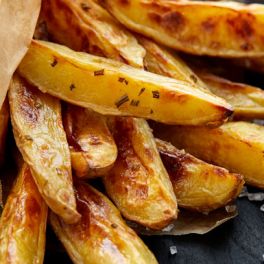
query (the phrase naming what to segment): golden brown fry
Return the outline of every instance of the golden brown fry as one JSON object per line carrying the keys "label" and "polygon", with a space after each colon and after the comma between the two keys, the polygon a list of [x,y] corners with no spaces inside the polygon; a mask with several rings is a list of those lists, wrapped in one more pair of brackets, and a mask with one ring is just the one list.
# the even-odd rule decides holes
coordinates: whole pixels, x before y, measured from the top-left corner
{"label": "golden brown fry", "polygon": [[0,264],[17,264],[21,263],[26,264],[41,264],[44,258],[46,235],[46,222],[48,209],[37,188],[31,174],[29,166],[24,163],[20,170],[17,180],[9,195],[2,214],[0,222]]}
{"label": "golden brown fry", "polygon": [[52,210],[58,214],[66,221],[70,223],[78,221],[80,216],[76,210],[76,203],[73,190],[71,170],[70,155],[65,133],[63,129],[61,115],[61,108],[59,100],[41,92],[28,84],[18,76],[14,76],[9,89],[9,98],[11,118],[16,143],[23,156],[24,160],[28,163],[32,170],[35,181],[41,194],[48,205]]}
{"label": "golden brown fry", "polygon": [[263,28],[264,9],[263,5],[251,4],[253,5],[245,5],[233,2],[223,2],[181,1],[155,0],[99,0],[120,22],[130,29],[154,39],[164,45],[186,52],[201,55],[206,55],[227,57],[264,56],[264,44],[263,39],[264,35]]}
{"label": "golden brown fry", "polygon": [[44,92],[47,92],[64,100],[80,106],[90,108],[103,114],[120,115],[130,115],[158,120],[165,123],[184,124],[203,124],[223,122],[232,112],[232,107],[222,99],[194,88],[185,82],[179,81],[133,68],[115,61],[82,53],[78,53],[59,45],[41,41],[33,41],[28,53],[27,53],[19,67],[19,72],[32,83]]}
{"label": "golden brown fry", "polygon": [[172,186],[167,173],[163,165],[156,147],[155,141],[148,125],[146,121],[142,119],[130,118],[124,118],[120,117],[113,120],[111,126],[118,149],[118,157],[113,168],[104,178],[104,184],[107,192],[123,215],[128,219],[136,222],[153,229],[161,229],[167,225],[177,217],[177,205]]}
{"label": "golden brown fry", "polygon": [[245,178],[246,183],[260,188],[264,188],[264,159],[263,155],[264,149],[264,127],[255,124],[244,122],[229,122],[217,128],[195,127],[174,126],[168,127],[157,124],[155,128],[155,135],[160,138],[170,142],[178,148],[183,149],[201,159],[218,165],[227,168],[232,172],[241,173]]}
{"label": "golden brown fry", "polygon": [[96,113],[91,110],[71,105],[67,105],[65,110],[63,119],[64,121],[64,127],[70,147],[72,167],[78,177],[86,177],[90,178],[103,175],[111,168],[115,161],[117,156],[117,148],[115,143],[106,123],[106,118],[100,114]]}
{"label": "golden brown fry", "polygon": [[127,226],[121,217],[119,212],[110,201],[102,194],[87,184],[80,182],[76,182],[76,190],[78,211],[81,213],[82,217],[79,223],[72,225],[67,224],[60,218],[53,213],[50,214],[50,221],[54,231],[63,244],[74,263],[82,263],[91,264],[98,263],[113,264],[117,263],[132,264],[136,263],[147,264],[157,263],[154,256],[144,244],[134,231]]}
{"label": "golden brown fry", "polygon": [[244,84],[232,82],[228,80],[219,77],[208,73],[198,73],[198,75],[206,84],[213,93],[218,96],[224,99],[233,106],[234,110],[234,114],[236,118],[243,118],[247,119],[254,118],[260,118],[258,119],[264,118],[264,92],[259,88]]}
{"label": "golden brown fry", "polygon": [[6,137],[8,127],[9,115],[9,111],[8,102],[6,98],[1,108],[0,109],[0,165],[2,165],[5,157],[4,151],[5,153]]}
{"label": "golden brown fry", "polygon": [[85,51],[95,55],[106,57],[128,63],[130,65],[141,68],[143,64],[143,60],[145,53],[144,48],[139,45],[135,37],[130,33],[120,24],[104,9],[93,0],[44,0],[42,6],[42,12],[47,25],[48,31],[53,39],[77,51]]}
{"label": "golden brown fry", "polygon": [[144,47],[146,51],[146,55],[144,59],[144,65],[147,70],[153,73],[173,78],[179,80],[184,81],[196,88],[204,90],[209,90],[203,82],[199,78],[187,65],[176,53],[173,53],[167,49],[144,37],[138,36],[139,43]]}
{"label": "golden brown fry", "polygon": [[158,139],[156,139],[156,143],[163,162],[170,177],[179,207],[181,207],[201,212],[209,212],[225,205],[236,198],[241,191],[244,181],[242,175],[229,173],[226,169],[209,164],[198,159],[182,150],[178,149],[169,143]]}

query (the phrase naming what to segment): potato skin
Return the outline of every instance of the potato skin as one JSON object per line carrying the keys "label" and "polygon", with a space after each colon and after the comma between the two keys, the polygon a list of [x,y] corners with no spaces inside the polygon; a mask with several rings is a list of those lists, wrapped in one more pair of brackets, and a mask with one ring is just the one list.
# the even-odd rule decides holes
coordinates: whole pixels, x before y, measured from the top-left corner
{"label": "potato skin", "polygon": [[117,148],[113,138],[108,128],[105,117],[89,109],[71,105],[66,105],[63,114],[63,118],[64,128],[66,132],[68,142],[70,146],[71,158],[71,162],[76,176],[83,178],[92,178],[104,175],[108,171],[110,170],[116,159],[117,155]]}
{"label": "potato skin", "polygon": [[114,166],[104,178],[104,185],[109,196],[114,202],[125,218],[136,222],[153,229],[161,229],[167,225],[177,217],[177,204],[171,183],[168,175],[162,163],[156,147],[154,138],[146,121],[142,119],[130,118],[124,118],[120,117],[112,120],[111,127],[118,149],[118,156]]}
{"label": "potato skin", "polygon": [[46,233],[46,225],[48,209],[47,206],[42,198],[32,177],[29,166],[24,163],[20,170],[18,177],[9,195],[2,214],[0,222],[0,264],[19,264],[21,263],[26,264],[39,264],[43,263],[45,249]]}
{"label": "potato skin", "polygon": [[234,117],[237,119],[256,119],[256,118],[260,119],[264,118],[264,92],[259,88],[244,84],[240,83],[232,82],[228,80],[209,73],[198,73],[197,71],[198,76],[202,79],[213,93],[218,96],[224,99],[233,106],[234,110]]}
{"label": "potato skin", "polygon": [[0,166],[3,164],[5,156],[6,134],[7,134],[9,117],[9,110],[8,101],[6,98],[0,110]]}
{"label": "potato skin", "polygon": [[209,164],[203,161],[198,159],[182,150],[178,149],[169,143],[158,139],[155,140],[164,165],[170,177],[177,200],[179,206],[191,210],[206,213],[224,206],[231,201],[237,198],[238,194],[240,193],[244,183],[243,177],[238,174],[229,173],[229,171],[223,168]]}
{"label": "potato skin", "polygon": [[170,142],[178,148],[180,149],[184,149],[196,157],[206,161],[220,166],[226,168],[232,172],[239,173],[243,175],[247,184],[264,189],[264,159],[263,155],[264,147],[264,127],[255,124],[244,122],[229,122],[217,128],[174,126],[169,128],[158,124],[155,128],[155,135],[162,139]]}
{"label": "potato skin", "polygon": [[59,217],[53,213],[50,214],[50,222],[54,231],[63,244],[74,263],[84,263],[89,264],[100,263],[113,264],[117,263],[132,264],[137,263],[148,264],[157,263],[154,256],[144,244],[134,231],[127,226],[123,220],[119,212],[110,201],[102,194],[84,182],[76,182],[76,195],[78,211],[81,213],[82,217],[79,223],[72,225],[67,224]]}
{"label": "potato skin", "polygon": [[264,55],[263,13],[264,9],[263,5],[245,5],[233,2],[223,2],[217,3],[213,2],[191,1],[146,0],[99,0],[120,22],[130,29],[149,37],[166,46],[197,55],[205,55],[227,57],[258,57]]}
{"label": "potato skin", "polygon": [[200,79],[176,53],[171,51],[147,38],[140,36],[138,36],[139,43],[144,47],[146,51],[146,55],[144,59],[144,63],[145,69],[150,72],[154,73],[186,82],[190,85],[196,88],[204,91],[209,90],[205,84]]}
{"label": "potato skin", "polygon": [[138,44],[136,38],[109,14],[109,13],[93,0],[45,0],[42,4],[42,13],[47,26],[48,31],[52,39],[59,43],[63,44],[77,51],[84,51],[96,55],[111,58],[128,64],[132,66],[142,68],[145,52],[143,47]]}
{"label": "potato skin", "polygon": [[228,116],[232,114],[232,107],[222,99],[209,94],[189,86],[186,82],[179,81],[151,73],[128,66],[119,62],[82,53],[75,52],[63,46],[41,41],[33,41],[29,50],[19,67],[19,72],[29,81],[43,91],[51,94],[64,100],[83,107],[90,108],[102,114],[117,115],[132,115],[136,117],[141,117],[148,118],[166,123],[183,124],[203,124],[223,122]]}
{"label": "potato skin", "polygon": [[62,126],[61,109],[59,100],[50,96],[51,95],[41,93],[39,90],[25,82],[22,78],[16,75],[11,82],[9,92],[9,99],[11,118],[14,135],[17,146],[22,154],[24,159],[31,167],[33,176],[40,192],[48,206],[68,222],[72,223],[78,221],[80,217],[76,209],[76,205],[72,182],[70,155],[65,133]]}

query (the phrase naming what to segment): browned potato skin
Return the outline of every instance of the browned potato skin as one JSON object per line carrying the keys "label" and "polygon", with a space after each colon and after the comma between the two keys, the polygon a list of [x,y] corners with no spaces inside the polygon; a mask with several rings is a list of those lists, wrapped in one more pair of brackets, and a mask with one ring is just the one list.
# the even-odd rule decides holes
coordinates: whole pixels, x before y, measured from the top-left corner
{"label": "browned potato skin", "polygon": [[163,165],[156,147],[155,141],[148,125],[144,119],[126,118],[120,117],[113,120],[111,125],[113,133],[118,149],[118,156],[114,166],[104,178],[104,184],[107,192],[110,197],[124,216],[128,219],[136,222],[153,229],[161,229],[177,217],[177,204],[171,183],[168,175]]}
{"label": "browned potato skin", "polygon": [[70,147],[71,157],[71,163],[77,177],[91,178],[103,175],[112,168],[117,156],[117,148],[113,138],[108,128],[105,117],[91,110],[71,105],[67,105],[63,115],[64,127]]}
{"label": "browned potato skin", "polygon": [[136,38],[130,33],[120,24],[104,9],[93,0],[45,0],[42,4],[42,10],[43,16],[46,22],[48,31],[52,39],[73,49],[79,51],[85,51],[95,55],[106,57],[121,61],[133,66],[142,68],[145,51],[137,42]]}
{"label": "browned potato skin", "polygon": [[0,225],[0,263],[3,264],[38,264],[43,263],[45,249],[46,231],[46,224],[48,208],[41,196],[32,177],[29,166],[24,163],[20,170],[17,180],[10,193],[1,216]]}
{"label": "browned potato skin", "polygon": [[245,5],[233,2],[225,2],[179,1],[153,0],[99,0],[120,22],[132,30],[152,38],[158,42],[169,47],[193,54],[227,57],[255,57],[264,55],[263,11],[264,7],[261,5]]}
{"label": "browned potato skin", "polygon": [[82,182],[77,182],[75,186],[76,188],[76,194],[78,211],[81,213],[82,217],[79,223],[72,225],[67,224],[59,217],[53,213],[50,214],[50,222],[56,234],[63,244],[74,263],[84,263],[89,264],[100,263],[113,264],[117,263],[132,264],[136,263],[147,264],[156,264],[157,262],[154,256],[144,244],[134,231],[126,225],[119,212],[110,201],[102,194],[87,184]]}
{"label": "browned potato skin", "polygon": [[164,126],[159,124],[155,124],[154,133],[157,137],[170,142],[178,148],[180,149],[184,149],[196,157],[213,164],[226,168],[232,172],[239,173],[243,175],[246,183],[250,185],[264,189],[264,160],[263,156],[264,148],[264,127],[259,125],[239,121],[241,122],[228,122],[217,128],[199,127],[175,126]]}
{"label": "browned potato skin", "polygon": [[5,156],[5,150],[6,136],[8,127],[9,115],[9,111],[8,102],[6,98],[0,110],[0,166],[3,164]]}
{"label": "browned potato skin", "polygon": [[261,119],[264,118],[264,92],[259,88],[244,84],[240,83],[233,82],[209,73],[198,73],[197,71],[198,76],[202,79],[213,93],[218,96],[223,98],[233,106],[234,110],[234,114],[235,118],[240,119],[251,119],[257,118]]}
{"label": "browned potato skin", "polygon": [[61,108],[59,100],[41,92],[36,88],[30,85],[17,75],[15,75],[11,82],[9,90],[9,97],[10,111],[13,130],[16,143],[24,159],[31,167],[34,179],[42,196],[49,207],[62,217],[68,222],[71,223],[78,221],[80,216],[76,210],[76,203],[73,189],[72,180],[70,154],[68,145],[65,133],[63,129],[61,113]]}
{"label": "browned potato skin", "polygon": [[236,198],[241,191],[244,183],[243,177],[238,174],[229,173],[229,171],[223,168],[212,165],[198,159],[182,150],[178,149],[169,143],[158,139],[155,140],[164,165],[167,170],[171,180],[177,200],[179,206],[190,210],[206,213],[224,206]]}

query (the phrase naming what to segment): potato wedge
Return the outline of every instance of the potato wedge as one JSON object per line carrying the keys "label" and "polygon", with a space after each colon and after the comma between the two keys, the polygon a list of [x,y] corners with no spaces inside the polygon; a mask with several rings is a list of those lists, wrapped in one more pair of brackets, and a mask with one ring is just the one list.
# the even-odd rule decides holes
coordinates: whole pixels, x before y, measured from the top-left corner
{"label": "potato wedge", "polygon": [[82,53],[78,53],[59,45],[41,41],[33,41],[28,53],[27,53],[19,67],[19,71],[23,76],[40,89],[64,100],[80,106],[86,107],[103,114],[120,115],[130,115],[147,118],[160,121],[165,123],[184,124],[203,124],[223,122],[232,112],[232,107],[222,99],[209,94],[189,86],[186,82],[179,81],[140,70],[131,67],[115,61]]}
{"label": "potato wedge", "polygon": [[23,156],[24,160],[28,163],[32,170],[33,176],[39,190],[45,201],[52,210],[58,214],[67,222],[72,223],[78,221],[80,216],[76,210],[76,203],[72,183],[70,155],[65,133],[63,129],[61,115],[61,108],[59,100],[41,92],[28,84],[20,77],[16,75],[11,82],[9,90],[9,98],[11,118],[16,143]]}
{"label": "potato wedge", "polygon": [[216,95],[224,99],[233,106],[234,110],[234,114],[235,118],[244,119],[264,118],[264,91],[259,88],[244,84],[240,83],[232,82],[228,80],[222,78],[209,73],[197,73],[199,77],[203,80],[212,92]]}
{"label": "potato wedge", "polygon": [[48,208],[41,196],[32,177],[29,166],[24,163],[20,170],[17,180],[10,193],[1,216],[0,225],[0,264],[6,264],[20,263],[27,264],[39,264],[43,263],[45,249],[46,233],[46,227]]}
{"label": "potato wedge", "polygon": [[238,174],[229,173],[229,171],[223,168],[209,164],[203,161],[198,159],[182,150],[178,149],[169,143],[158,139],[156,139],[156,143],[164,165],[170,177],[179,207],[200,212],[208,212],[222,207],[236,198],[241,191],[244,183],[243,177]]}
{"label": "potato wedge", "polygon": [[206,86],[200,79],[187,65],[176,53],[173,53],[169,50],[157,44],[149,39],[145,38],[141,36],[138,36],[139,43],[144,47],[146,51],[146,55],[144,59],[144,65],[147,70],[154,73],[179,80],[184,81],[188,83],[196,88],[203,90],[210,90]]}
{"label": "potato wedge", "polygon": [[0,166],[3,164],[5,156],[4,153],[5,153],[6,137],[8,127],[9,115],[9,111],[8,102],[6,98],[1,108],[0,109]]}
{"label": "potato wedge", "polygon": [[63,244],[74,263],[84,263],[88,264],[101,263],[109,264],[124,263],[135,264],[133,263],[148,264],[157,263],[156,259],[136,233],[125,224],[119,212],[110,201],[104,195],[85,183],[81,182],[76,182],[76,191],[78,211],[81,213],[82,217],[79,223],[72,225],[67,224],[59,217],[53,213],[50,214],[50,222],[56,234]]}
{"label": "potato wedge", "polygon": [[124,217],[147,227],[154,229],[161,229],[170,223],[173,219],[177,218],[177,203],[169,177],[163,165],[158,152],[153,135],[146,121],[138,118],[130,118],[118,117],[111,121],[111,127],[118,149],[118,156],[114,166],[103,180],[107,193],[114,202]]}
{"label": "potato wedge", "polygon": [[144,48],[138,44],[136,38],[109,14],[109,13],[93,0],[44,0],[42,6],[44,18],[47,24],[47,29],[50,34],[52,39],[77,51],[84,51],[96,55],[110,58],[124,62],[136,67],[142,67],[145,53]]}
{"label": "potato wedge", "polygon": [[232,172],[239,173],[243,175],[247,184],[255,186],[264,189],[264,159],[263,155],[264,149],[264,127],[259,125],[245,122],[229,122],[217,128],[195,127],[173,126],[169,127],[158,124],[155,128],[155,134],[157,137],[170,142],[178,148],[184,149],[196,157],[211,163],[211,162],[220,166],[228,169]]}
{"label": "potato wedge", "polygon": [[113,138],[107,126],[105,117],[91,110],[71,105],[67,105],[63,115],[63,121],[69,145],[70,145],[71,161],[76,176],[81,177],[93,178],[94,177],[103,175],[111,168],[115,161],[117,156],[117,148]]}
{"label": "potato wedge", "polygon": [[99,0],[120,22],[130,29],[137,32],[154,39],[158,42],[169,47],[193,54],[227,57],[255,57],[264,55],[264,43],[263,39],[264,35],[263,29],[264,21],[264,6],[255,4],[249,5],[245,5],[233,2],[224,2],[180,1],[158,0]]}

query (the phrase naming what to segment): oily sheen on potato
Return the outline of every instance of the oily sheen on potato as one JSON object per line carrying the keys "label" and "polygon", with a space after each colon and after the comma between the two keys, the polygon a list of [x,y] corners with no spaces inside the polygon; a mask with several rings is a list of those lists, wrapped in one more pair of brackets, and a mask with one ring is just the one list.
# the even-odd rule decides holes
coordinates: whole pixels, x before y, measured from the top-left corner
{"label": "oily sheen on potato", "polygon": [[47,42],[39,41],[33,41],[26,56],[24,58],[19,67],[20,74],[41,90],[71,103],[92,109],[103,114],[118,115],[130,115],[152,119],[166,123],[195,125],[200,124],[216,123],[223,122],[232,112],[232,107],[222,99],[189,86],[186,82],[165,77],[134,68],[112,60],[73,51],[63,46]]}
{"label": "oily sheen on potato", "polygon": [[89,185],[83,182],[76,182],[75,186],[78,210],[82,216],[80,222],[72,225],[66,223],[54,213],[50,213],[50,223],[55,233],[64,246],[72,261],[77,264],[82,263],[90,264],[99,263],[114,264],[118,263],[131,264],[137,263],[146,264],[157,264],[155,257],[143,242],[132,229],[127,226],[117,209],[108,198]]}
{"label": "oily sheen on potato", "polygon": [[48,210],[46,203],[42,198],[33,179],[29,166],[24,163],[21,167],[15,183],[9,195],[3,210],[0,221],[0,263],[3,264],[17,263],[32,264],[43,263],[45,250],[46,234],[46,226]]}
{"label": "oily sheen on potato", "polygon": [[14,135],[17,145],[24,159],[32,170],[33,176],[39,190],[45,201],[51,209],[58,214],[67,222],[73,223],[79,220],[80,216],[76,210],[76,203],[72,183],[71,165],[70,154],[65,132],[62,125],[61,108],[59,100],[47,94],[44,94],[17,75],[15,75],[11,82],[9,90],[9,99],[11,118]]}
{"label": "oily sheen on potato", "polygon": [[120,22],[130,29],[149,37],[164,45],[181,51],[199,55],[205,55],[225,57],[255,57],[264,56],[264,43],[263,39],[264,35],[263,29],[264,21],[264,9],[263,5],[252,4],[246,5],[234,2],[193,1],[145,0],[99,0]]}
{"label": "oily sheen on potato", "polygon": [[217,128],[197,127],[175,126],[170,128],[159,125],[155,128],[155,132],[156,136],[170,142],[178,148],[184,149],[189,153],[193,154],[194,156],[228,169],[232,172],[239,173],[243,175],[247,184],[255,186],[264,189],[264,159],[263,155],[264,147],[264,127],[259,125],[245,122],[228,122]]}

